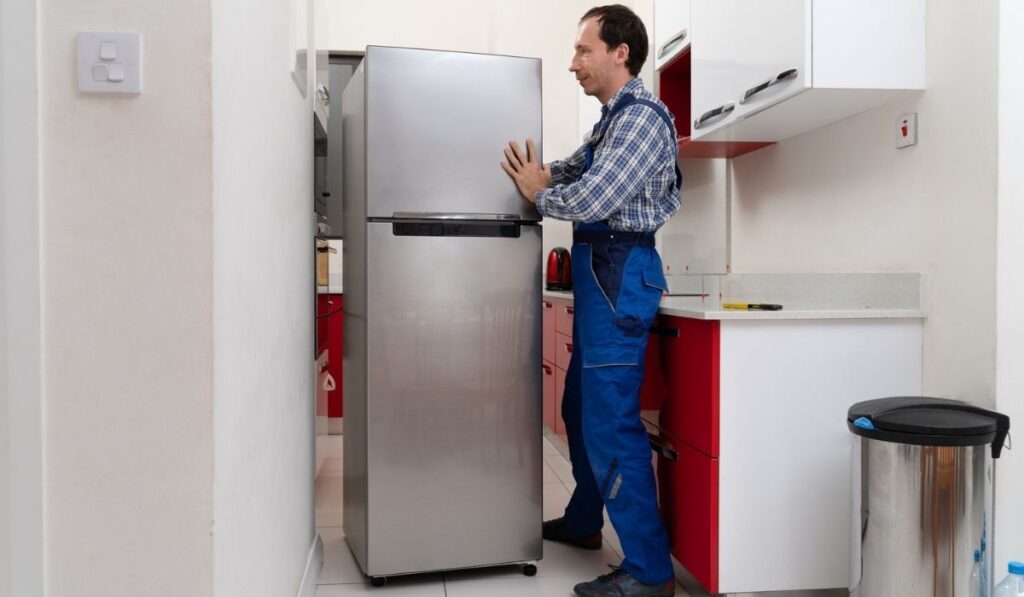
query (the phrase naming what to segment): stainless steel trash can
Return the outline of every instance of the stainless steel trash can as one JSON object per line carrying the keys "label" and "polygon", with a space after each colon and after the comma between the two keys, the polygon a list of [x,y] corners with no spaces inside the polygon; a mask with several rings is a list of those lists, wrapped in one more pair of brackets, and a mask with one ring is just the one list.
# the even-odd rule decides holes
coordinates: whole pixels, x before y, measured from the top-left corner
{"label": "stainless steel trash can", "polygon": [[974,550],[981,550],[986,585],[991,586],[994,458],[998,458],[1009,429],[1009,417],[959,401],[921,397],[892,397],[857,403],[848,410],[848,428],[856,435],[852,454],[851,595],[861,597],[968,597]]}

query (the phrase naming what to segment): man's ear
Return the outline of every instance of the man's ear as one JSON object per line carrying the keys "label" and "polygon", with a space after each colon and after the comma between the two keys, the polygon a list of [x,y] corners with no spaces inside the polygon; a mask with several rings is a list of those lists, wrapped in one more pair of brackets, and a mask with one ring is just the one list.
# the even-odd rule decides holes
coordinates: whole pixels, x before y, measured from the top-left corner
{"label": "man's ear", "polygon": [[619,63],[624,64],[628,61],[629,55],[629,47],[626,43],[622,43],[615,49],[616,55],[616,62]]}

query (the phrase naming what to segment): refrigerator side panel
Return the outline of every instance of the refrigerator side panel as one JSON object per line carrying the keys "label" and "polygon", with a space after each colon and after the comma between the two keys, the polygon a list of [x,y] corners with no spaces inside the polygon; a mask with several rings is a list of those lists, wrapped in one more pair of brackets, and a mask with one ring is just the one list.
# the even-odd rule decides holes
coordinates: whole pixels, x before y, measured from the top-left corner
{"label": "refrigerator side panel", "polygon": [[507,142],[516,139],[525,150],[525,138],[532,138],[541,152],[542,142],[541,67],[540,59],[370,46],[366,54],[372,61],[367,80],[369,147],[369,194],[372,217],[391,217],[397,212],[447,212],[501,214],[518,214],[523,220],[539,220],[535,207],[522,199],[510,178],[499,166]]}
{"label": "refrigerator side panel", "polygon": [[344,136],[344,207],[343,283],[344,287],[343,388],[345,399],[345,432],[343,438],[343,524],[347,541],[363,570],[367,569],[367,520],[368,516],[367,485],[367,397],[366,252],[366,191],[364,66],[360,65],[354,74],[344,94],[342,115]]}
{"label": "refrigerator side panel", "polygon": [[366,70],[369,59],[365,59],[357,68],[345,89],[342,100],[343,164],[343,226],[345,242],[343,246],[343,282],[345,294],[345,315],[366,316],[366,224],[368,199],[367,182]]}
{"label": "refrigerator side panel", "polygon": [[520,238],[440,237],[394,236],[392,223],[369,223],[370,288],[368,399],[371,410],[369,433],[369,533],[369,575],[388,575],[529,561],[541,558],[542,484],[540,226],[522,226]]}

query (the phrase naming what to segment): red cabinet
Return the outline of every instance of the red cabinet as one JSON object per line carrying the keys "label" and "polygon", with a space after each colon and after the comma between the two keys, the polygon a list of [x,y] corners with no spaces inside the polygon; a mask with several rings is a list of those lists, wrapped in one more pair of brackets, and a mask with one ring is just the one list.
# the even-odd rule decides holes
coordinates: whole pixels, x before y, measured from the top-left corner
{"label": "red cabinet", "polygon": [[555,303],[551,300],[542,300],[542,319],[543,323],[542,346],[542,360],[553,364],[554,360]]}
{"label": "red cabinet", "polygon": [[323,306],[319,310],[318,331],[322,324],[326,330],[326,347],[328,351],[328,360],[327,371],[335,382],[335,389],[328,394],[328,417],[343,417],[343,340],[344,326],[343,295],[339,294],[319,295],[318,299],[325,299]]}
{"label": "red cabinet", "polygon": [[543,424],[550,429],[555,430],[557,425],[556,418],[560,418],[560,413],[556,413],[556,404],[558,400],[556,397],[556,387],[555,370],[554,366],[545,361],[542,365]]}
{"label": "red cabinet", "polygon": [[668,433],[709,456],[717,457],[719,453],[719,322],[672,317],[661,317],[661,329],[668,333],[661,336],[662,363],[664,368],[664,378],[670,398],[663,403],[658,425]]}
{"label": "red cabinet", "polygon": [[718,521],[719,461],[691,447],[684,442],[672,440],[663,436],[662,441],[669,444],[671,459],[663,454],[658,457],[658,476],[662,514],[669,534],[673,555],[701,584],[709,593],[718,593]]}

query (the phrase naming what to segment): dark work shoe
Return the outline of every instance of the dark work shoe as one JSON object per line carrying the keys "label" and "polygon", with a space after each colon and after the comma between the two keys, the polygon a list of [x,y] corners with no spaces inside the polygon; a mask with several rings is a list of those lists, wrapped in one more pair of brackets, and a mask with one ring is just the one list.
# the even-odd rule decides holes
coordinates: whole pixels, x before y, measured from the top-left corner
{"label": "dark work shoe", "polygon": [[543,539],[553,541],[560,542],[584,549],[593,550],[598,550],[602,548],[602,536],[600,532],[580,537],[571,535],[567,531],[564,518],[558,518],[549,521],[545,521],[542,526],[542,535]]}
{"label": "dark work shoe", "polygon": [[573,588],[577,596],[584,597],[672,597],[675,593],[675,581],[671,580],[664,583],[654,584],[643,584],[622,569],[616,569],[612,573],[600,576],[593,581],[578,584]]}

